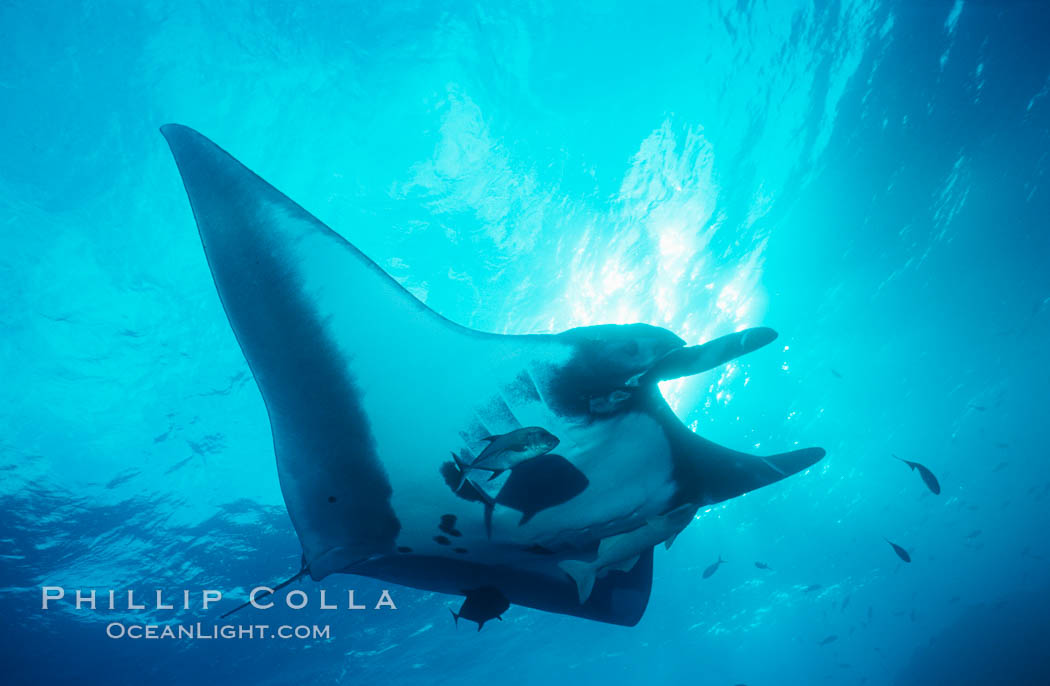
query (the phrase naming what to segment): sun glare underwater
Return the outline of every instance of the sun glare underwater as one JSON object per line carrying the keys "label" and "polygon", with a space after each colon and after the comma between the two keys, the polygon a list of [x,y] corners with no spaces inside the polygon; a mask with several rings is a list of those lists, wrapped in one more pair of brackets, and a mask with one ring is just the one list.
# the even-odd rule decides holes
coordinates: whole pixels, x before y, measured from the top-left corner
{"label": "sun glare underwater", "polygon": [[[1050,406],[1050,47],[1050,6],[968,0],[642,3],[162,2],[0,2],[1,198],[0,603],[4,683],[389,684],[1050,684],[1050,510],[1044,427]],[[112,638],[109,625],[216,626],[327,627],[311,637]],[[333,479],[316,452],[370,432],[378,457],[361,458],[350,480]],[[221,619],[257,588],[294,577],[265,610],[248,607]],[[391,552],[386,558],[328,544],[348,529]],[[293,298],[258,273],[261,265],[297,288]],[[97,609],[76,606],[76,592],[96,591]],[[43,588],[63,588],[64,598],[42,608]],[[418,509],[426,534],[408,541]],[[469,507],[470,519],[434,507]]]}

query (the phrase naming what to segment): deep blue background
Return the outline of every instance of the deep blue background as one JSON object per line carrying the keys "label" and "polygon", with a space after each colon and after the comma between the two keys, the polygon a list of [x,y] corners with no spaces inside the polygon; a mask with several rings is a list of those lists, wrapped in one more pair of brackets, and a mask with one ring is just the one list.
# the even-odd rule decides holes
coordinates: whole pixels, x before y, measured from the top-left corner
{"label": "deep blue background", "polygon": [[[1048,682],[1047,450],[1049,309],[1050,11],[1039,3],[911,2],[587,4],[543,3],[262,3],[0,2],[0,328],[0,645],[5,683],[325,683],[478,683],[891,684]],[[648,321],[698,342],[745,325],[771,325],[782,334],[776,345],[715,373],[664,388],[680,416],[713,441],[761,453],[821,444],[830,456],[810,472],[704,512],[669,552],[657,551],[653,598],[641,624],[626,629],[517,608],[481,633],[454,628],[446,610],[460,599],[393,587],[397,613],[256,612],[242,621],[332,623],[332,641],[128,642],[103,637],[111,614],[39,609],[39,587],[222,589],[233,595],[296,570],[299,550],[278,489],[265,413],[214,291],[176,170],[156,127],[172,120],[200,129],[353,242],[432,307],[460,323],[498,332],[544,331],[597,322]],[[945,488],[935,497],[891,453],[928,464]],[[369,596],[386,583],[333,576],[324,585]],[[213,621],[199,610],[133,614],[138,620]],[[900,563],[882,536],[911,550],[913,564]],[[699,573],[720,554],[730,561],[707,581]]]}

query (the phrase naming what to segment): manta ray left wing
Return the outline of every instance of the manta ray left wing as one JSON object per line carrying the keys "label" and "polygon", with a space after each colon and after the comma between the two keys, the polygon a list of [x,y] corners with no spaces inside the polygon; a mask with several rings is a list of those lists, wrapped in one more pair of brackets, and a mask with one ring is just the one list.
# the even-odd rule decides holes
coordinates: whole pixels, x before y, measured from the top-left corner
{"label": "manta ray left wing", "polygon": [[[647,602],[651,580],[651,557],[629,575],[614,575],[598,583],[593,603],[580,607],[572,583],[558,574],[480,561],[405,553],[402,517],[420,517],[420,503],[396,504],[391,476],[415,482],[431,479],[452,504],[458,500],[445,485],[438,468],[448,446],[460,444],[459,429],[477,421],[461,397],[487,392],[457,370],[472,367],[486,384],[521,351],[522,339],[542,348],[549,337],[505,337],[460,327],[430,310],[345,240],[199,133],[178,124],[161,128],[178,164],[220,299],[264,399],[273,434],[279,477],[286,504],[304,551],[304,569],[314,580],[345,570],[451,594],[472,584],[497,583],[514,603],[629,625],[639,621]],[[432,470],[420,471],[419,443],[434,445]],[[546,562],[542,555],[522,553],[523,558]],[[434,505],[439,513],[456,505]]]}
{"label": "manta ray left wing", "polygon": [[379,459],[372,425],[362,410],[360,381],[352,373],[345,342],[379,338],[392,342],[410,330],[414,341],[431,334],[438,339],[457,328],[418,301],[353,246],[200,134],[184,126],[168,125],[162,128],[181,172],[220,299],[264,399],[272,427],[279,474],[288,509],[301,540],[311,576],[317,580],[364,558],[392,551],[401,526],[391,504],[391,487],[384,464]]}

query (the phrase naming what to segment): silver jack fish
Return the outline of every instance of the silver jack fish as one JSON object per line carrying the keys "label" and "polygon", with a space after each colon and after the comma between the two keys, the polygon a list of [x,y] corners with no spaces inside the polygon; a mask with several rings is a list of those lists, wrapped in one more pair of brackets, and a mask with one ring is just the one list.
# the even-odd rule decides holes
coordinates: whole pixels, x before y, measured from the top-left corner
{"label": "silver jack fish", "polygon": [[483,438],[488,444],[478,457],[467,465],[453,452],[453,457],[461,472],[461,479],[457,490],[462,487],[471,471],[482,470],[492,472],[489,480],[493,479],[506,470],[512,469],[522,462],[548,453],[559,444],[559,439],[541,427],[524,427],[507,433]]}

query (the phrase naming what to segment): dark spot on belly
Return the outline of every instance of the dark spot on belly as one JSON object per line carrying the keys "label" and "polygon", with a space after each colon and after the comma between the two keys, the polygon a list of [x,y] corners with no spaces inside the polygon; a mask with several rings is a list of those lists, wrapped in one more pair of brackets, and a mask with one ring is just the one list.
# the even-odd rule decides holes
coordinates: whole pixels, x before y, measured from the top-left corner
{"label": "dark spot on belly", "polygon": [[459,547],[453,548],[453,552],[460,554],[467,554],[468,550],[465,548]]}
{"label": "dark spot on belly", "polygon": [[437,543],[441,545],[450,545],[450,539],[444,536],[439,535],[432,538]]}
{"label": "dark spot on belly", "polygon": [[397,547],[397,552],[402,553],[410,553],[412,552],[412,548],[407,546],[401,546]]}
{"label": "dark spot on belly", "polygon": [[334,496],[329,496],[328,498],[328,502],[331,503],[335,503],[336,501],[336,497]]}
{"label": "dark spot on belly", "polygon": [[450,514],[446,514],[441,516],[438,527],[441,531],[454,537],[458,537],[462,535],[455,527],[457,516]]}

